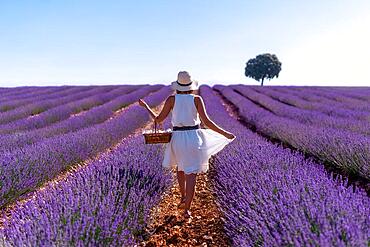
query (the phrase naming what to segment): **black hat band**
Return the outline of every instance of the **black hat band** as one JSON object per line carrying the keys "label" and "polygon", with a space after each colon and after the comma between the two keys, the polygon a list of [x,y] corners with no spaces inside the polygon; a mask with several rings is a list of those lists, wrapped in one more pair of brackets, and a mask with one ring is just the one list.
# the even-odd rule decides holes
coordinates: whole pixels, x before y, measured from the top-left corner
{"label": "black hat band", "polygon": [[179,84],[181,86],[188,86],[192,84],[192,82],[191,82],[187,84],[182,84],[177,81],[176,80],[177,84]]}

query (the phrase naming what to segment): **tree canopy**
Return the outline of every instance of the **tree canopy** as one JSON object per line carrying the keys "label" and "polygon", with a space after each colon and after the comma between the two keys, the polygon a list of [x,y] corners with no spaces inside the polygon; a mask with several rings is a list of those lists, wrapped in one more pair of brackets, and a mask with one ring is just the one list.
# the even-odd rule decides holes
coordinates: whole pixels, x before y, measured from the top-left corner
{"label": "tree canopy", "polygon": [[263,54],[261,54],[256,56],[256,58],[253,58],[249,60],[246,64],[245,72],[245,76],[250,77],[258,81],[262,80],[261,81],[261,86],[263,86],[264,79],[269,79],[269,80],[275,77],[278,77],[279,73],[281,70],[281,63],[278,59],[276,55],[267,53]]}

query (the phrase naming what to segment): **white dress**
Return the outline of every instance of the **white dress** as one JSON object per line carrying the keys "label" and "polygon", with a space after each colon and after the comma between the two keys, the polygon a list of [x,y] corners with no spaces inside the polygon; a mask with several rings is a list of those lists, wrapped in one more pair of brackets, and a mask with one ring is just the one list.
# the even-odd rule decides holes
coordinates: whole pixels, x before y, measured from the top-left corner
{"label": "white dress", "polygon": [[[184,171],[185,174],[207,172],[209,168],[208,160],[213,155],[221,151],[224,147],[235,139],[229,139],[222,135],[210,129],[195,129],[191,130],[181,130],[173,131],[172,134],[171,141],[165,144],[164,158],[162,163],[162,167],[171,169],[177,166],[179,171]],[[194,101],[194,94],[175,94],[175,101],[172,113],[172,126],[193,126],[201,123]]]}

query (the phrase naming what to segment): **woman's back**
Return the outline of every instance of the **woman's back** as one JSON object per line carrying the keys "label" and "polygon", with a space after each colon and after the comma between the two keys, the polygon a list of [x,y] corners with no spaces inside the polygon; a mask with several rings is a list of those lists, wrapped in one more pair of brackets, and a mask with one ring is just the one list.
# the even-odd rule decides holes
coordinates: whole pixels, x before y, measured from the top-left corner
{"label": "woman's back", "polygon": [[194,100],[195,95],[193,94],[175,94],[175,99],[174,106],[172,112],[172,118],[171,122],[173,126],[193,126],[201,123],[198,112],[195,105]]}

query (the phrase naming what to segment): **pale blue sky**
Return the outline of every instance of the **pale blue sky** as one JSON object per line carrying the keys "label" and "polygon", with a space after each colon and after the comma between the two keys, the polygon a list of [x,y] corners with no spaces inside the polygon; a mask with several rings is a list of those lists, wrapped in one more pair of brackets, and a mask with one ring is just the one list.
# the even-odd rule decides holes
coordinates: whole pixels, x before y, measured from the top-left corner
{"label": "pale blue sky", "polygon": [[6,1],[0,0],[0,86],[41,85],[58,85],[69,84],[76,85],[99,84],[169,83],[175,79],[179,70],[188,70],[193,79],[212,85],[218,83],[234,83],[257,84],[257,82],[244,76],[245,63],[251,58],[261,53],[268,52],[276,54],[282,63],[282,70],[278,79],[267,81],[266,85],[370,85],[370,76],[368,72],[370,52],[370,20],[367,16],[370,10],[370,0],[315,0],[309,1],[289,0],[261,0],[257,1],[239,0],[143,1],[47,0],[28,0]]}

